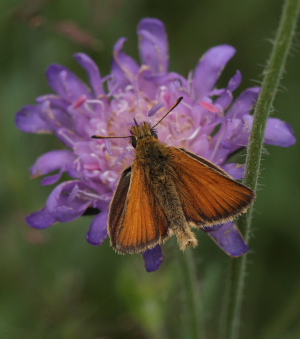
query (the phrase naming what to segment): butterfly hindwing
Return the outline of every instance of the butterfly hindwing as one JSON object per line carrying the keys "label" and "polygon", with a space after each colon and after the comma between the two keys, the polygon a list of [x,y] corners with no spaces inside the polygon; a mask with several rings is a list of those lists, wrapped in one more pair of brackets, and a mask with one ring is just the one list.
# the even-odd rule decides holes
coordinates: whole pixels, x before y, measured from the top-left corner
{"label": "butterfly hindwing", "polygon": [[125,253],[133,253],[142,252],[148,249],[153,248],[156,244],[161,243],[164,238],[168,237],[168,222],[162,209],[158,204],[156,198],[151,189],[151,184],[147,179],[143,168],[136,159],[132,166],[131,172],[123,173],[114,197],[111,204],[109,220],[109,231],[112,245],[118,252]]}
{"label": "butterfly hindwing", "polygon": [[129,188],[131,179],[132,173],[131,167],[124,170],[121,176],[116,190],[110,205],[110,210],[108,220],[108,228],[111,241],[113,247],[115,247],[117,230],[118,230],[118,225],[121,217],[124,212],[124,208]]}
{"label": "butterfly hindwing", "polygon": [[173,147],[169,147],[172,157],[172,165],[173,181],[177,189],[187,221],[198,226],[209,226],[226,222],[246,211],[249,205],[253,200],[255,196],[254,192],[247,187],[239,183],[232,178],[223,170],[207,160],[197,156],[184,150]]}

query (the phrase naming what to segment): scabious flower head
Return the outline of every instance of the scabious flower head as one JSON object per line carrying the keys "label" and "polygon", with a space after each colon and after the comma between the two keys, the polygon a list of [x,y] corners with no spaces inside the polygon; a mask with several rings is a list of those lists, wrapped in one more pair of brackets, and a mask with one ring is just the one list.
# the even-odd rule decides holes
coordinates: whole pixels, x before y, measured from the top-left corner
{"label": "scabious flower head", "polygon": [[[122,170],[131,164],[134,156],[134,150],[125,139],[97,140],[91,139],[91,135],[127,135],[134,118],[139,122],[147,121],[154,125],[163,114],[162,105],[168,110],[180,96],[184,98],[180,105],[157,127],[159,139],[166,144],[184,148],[209,160],[222,167],[235,179],[243,179],[244,169],[240,164],[226,162],[232,153],[247,145],[252,126],[253,118],[251,111],[260,91],[259,87],[248,88],[234,100],[233,93],[243,80],[239,70],[232,77],[225,88],[217,88],[216,84],[223,69],[235,53],[235,49],[228,45],[220,45],[212,48],[207,51],[187,78],[168,70],[169,62],[167,35],[163,23],[157,19],[147,18],[140,22],[138,29],[141,65],[122,51],[126,41],[123,37],[115,44],[111,72],[108,76],[102,77],[96,64],[86,54],[80,53],[75,55],[75,59],[86,71],[90,82],[88,86],[66,67],[56,64],[51,65],[47,71],[48,81],[55,93],[38,97],[36,105],[27,105],[16,114],[16,125],[23,131],[33,133],[54,133],[66,147],[58,150],[53,150],[40,156],[30,170],[33,177],[45,176],[41,185],[52,185],[58,183],[47,200],[45,207],[27,217],[27,222],[33,227],[42,229],[59,222],[68,222],[90,212],[101,211],[94,217],[87,234],[87,240],[93,245],[100,245],[107,238],[107,222],[109,205]],[[230,256],[239,256],[247,252],[248,248],[234,223],[230,222],[224,225],[202,228]],[[286,147],[296,143],[292,128],[286,123],[271,117],[268,122],[264,141],[269,144]],[[159,245],[143,253],[147,271],[157,270],[163,260],[162,248]],[[63,173],[68,173],[70,181],[59,182]]]}

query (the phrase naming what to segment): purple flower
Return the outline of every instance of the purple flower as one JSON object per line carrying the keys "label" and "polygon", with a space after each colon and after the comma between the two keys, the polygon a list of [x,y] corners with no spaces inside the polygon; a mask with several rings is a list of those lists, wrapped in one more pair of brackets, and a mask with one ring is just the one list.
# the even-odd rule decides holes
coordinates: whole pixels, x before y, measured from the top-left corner
{"label": "purple flower", "polygon": [[[128,135],[128,130],[134,117],[138,122],[147,121],[154,125],[163,114],[157,111],[164,105],[167,110],[183,95],[183,100],[174,113],[169,115],[158,127],[159,139],[169,145],[184,148],[209,160],[222,167],[237,180],[244,176],[243,166],[233,163],[225,163],[232,153],[247,145],[253,121],[251,111],[260,91],[258,87],[249,88],[243,92],[234,101],[233,93],[243,80],[239,70],[232,77],[225,88],[217,88],[216,84],[223,69],[235,53],[235,49],[228,45],[219,45],[208,50],[187,78],[168,70],[169,62],[167,35],[163,23],[156,19],[146,18],[140,22],[138,29],[141,66],[122,50],[127,39],[121,38],[114,47],[111,74],[103,78],[96,64],[87,55],[80,53],[75,55],[75,59],[86,71],[90,82],[89,87],[66,67],[56,64],[51,65],[47,71],[48,80],[55,93],[38,97],[36,105],[25,106],[16,114],[16,124],[23,132],[55,134],[67,148],[51,151],[41,156],[31,168],[32,177],[45,176],[41,185],[55,184],[60,180],[63,173],[67,173],[72,180],[59,183],[52,192],[43,208],[27,217],[27,222],[34,228],[46,228],[57,222],[68,222],[92,211],[102,211],[93,219],[87,234],[87,240],[93,245],[100,245],[107,236],[107,224],[108,208],[122,170],[132,163],[134,153],[132,148],[124,139],[100,140],[91,139],[91,135]],[[225,252],[232,256],[239,256],[247,252],[248,248],[233,222],[204,229]],[[274,145],[288,147],[296,142],[291,126],[275,118],[270,118],[267,127],[265,142]],[[143,253],[147,271],[157,270],[164,259],[160,245]]]}

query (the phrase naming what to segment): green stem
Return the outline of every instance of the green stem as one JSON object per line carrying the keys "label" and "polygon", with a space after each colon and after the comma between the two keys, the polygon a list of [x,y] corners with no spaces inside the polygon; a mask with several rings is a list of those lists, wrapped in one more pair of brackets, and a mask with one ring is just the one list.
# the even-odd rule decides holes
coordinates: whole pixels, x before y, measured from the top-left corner
{"label": "green stem", "polygon": [[[253,125],[249,143],[246,161],[246,167],[244,183],[256,191],[259,173],[260,169],[261,155],[263,148],[264,135],[267,121],[284,68],[295,30],[300,4],[300,0],[286,0],[284,4],[282,14],[273,48],[270,59],[265,70],[263,79],[261,92],[255,108]],[[227,333],[226,338],[235,339],[239,338],[239,333],[241,309],[245,278],[245,272],[247,260],[247,255],[243,257],[231,260],[230,269],[231,273],[229,277],[231,281],[229,284],[229,298],[228,310],[224,313],[227,314],[227,323],[223,330]],[[246,242],[249,242],[251,227],[251,221],[253,208],[251,207],[245,216],[240,218],[239,223],[239,227],[245,238]]]}
{"label": "green stem", "polygon": [[183,275],[185,291],[186,295],[187,309],[189,313],[188,319],[190,320],[189,329],[190,327],[191,338],[196,339],[205,339],[204,328],[204,323],[201,304],[200,299],[199,287],[197,282],[197,278],[194,259],[192,249],[188,248],[184,254],[180,253],[182,270],[183,270]]}

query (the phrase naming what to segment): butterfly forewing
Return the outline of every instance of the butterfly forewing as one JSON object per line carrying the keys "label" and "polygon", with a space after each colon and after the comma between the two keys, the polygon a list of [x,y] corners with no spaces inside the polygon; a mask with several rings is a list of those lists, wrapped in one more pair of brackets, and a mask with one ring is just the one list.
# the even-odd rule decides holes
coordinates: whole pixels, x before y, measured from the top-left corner
{"label": "butterfly forewing", "polygon": [[228,221],[246,211],[249,205],[253,200],[255,196],[254,192],[247,187],[235,181],[225,172],[217,166],[202,158],[179,149],[173,147],[169,147],[173,159],[172,164],[173,180],[180,198],[185,216],[188,222],[192,222],[198,226],[208,226]]}
{"label": "butterfly forewing", "polygon": [[[146,180],[144,170],[135,159],[133,164],[131,173],[130,184],[128,182],[128,174],[123,174],[121,178],[110,208],[109,227],[112,245],[118,252],[125,253],[133,253],[142,252],[153,247],[158,243],[168,236],[168,222],[151,189],[150,183]],[[126,186],[127,188],[127,193],[125,196]]]}
{"label": "butterfly forewing", "polygon": [[228,173],[221,168],[217,166],[211,162],[207,160],[204,158],[198,156],[193,153],[190,152],[182,148],[179,149],[184,152],[186,154],[200,162],[205,165],[213,169],[223,175],[229,178],[234,180]]}

